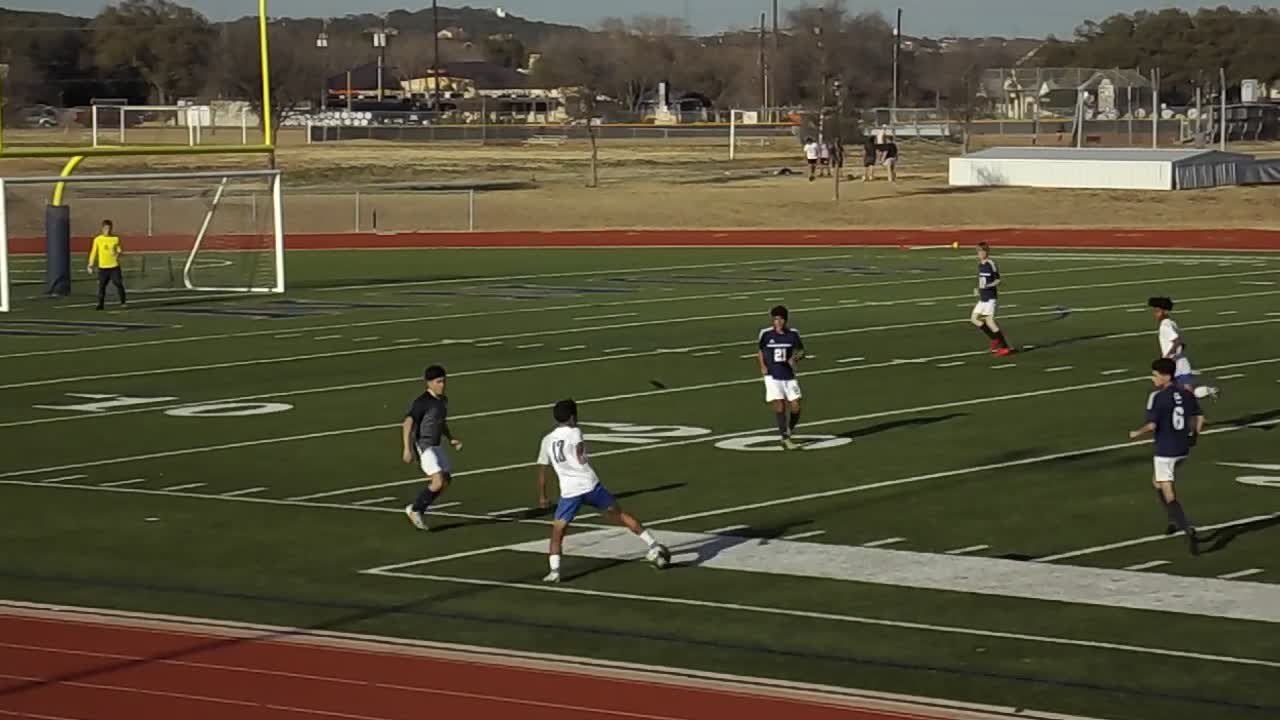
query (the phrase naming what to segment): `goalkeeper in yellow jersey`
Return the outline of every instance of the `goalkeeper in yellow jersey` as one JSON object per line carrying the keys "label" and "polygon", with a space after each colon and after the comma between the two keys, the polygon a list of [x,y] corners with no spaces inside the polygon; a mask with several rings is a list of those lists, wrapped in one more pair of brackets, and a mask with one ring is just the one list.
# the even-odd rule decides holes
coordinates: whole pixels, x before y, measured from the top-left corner
{"label": "goalkeeper in yellow jersey", "polygon": [[110,283],[115,285],[121,306],[126,305],[126,296],[120,260],[123,251],[119,237],[115,235],[112,221],[106,219],[102,224],[100,235],[94,238],[88,261],[88,273],[93,274],[96,268],[98,278],[97,301],[96,310],[103,310],[107,285]]}

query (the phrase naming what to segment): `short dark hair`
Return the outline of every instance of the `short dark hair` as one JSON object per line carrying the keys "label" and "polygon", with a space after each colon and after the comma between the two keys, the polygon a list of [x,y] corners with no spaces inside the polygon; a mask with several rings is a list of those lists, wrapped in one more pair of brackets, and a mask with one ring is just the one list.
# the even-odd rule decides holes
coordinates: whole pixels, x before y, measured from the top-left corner
{"label": "short dark hair", "polygon": [[102,221],[101,225],[109,229],[114,229],[114,224],[112,220],[108,219]]}
{"label": "short dark hair", "polygon": [[553,416],[558,423],[565,424],[577,416],[577,405],[575,401],[571,399],[566,399],[557,402],[553,408]]}
{"label": "short dark hair", "polygon": [[1174,377],[1176,372],[1176,364],[1174,360],[1170,358],[1160,358],[1152,362],[1151,366],[1152,370],[1162,375],[1170,377]]}
{"label": "short dark hair", "polygon": [[990,247],[989,243],[985,241],[982,241],[977,244],[977,248],[986,252],[990,253]]}
{"label": "short dark hair", "polygon": [[1171,312],[1174,307],[1173,301],[1167,297],[1151,297],[1148,301],[1148,306],[1154,309],[1160,309]]}
{"label": "short dark hair", "polygon": [[785,306],[779,305],[771,309],[771,317],[778,318],[785,320],[789,319],[789,312]]}
{"label": "short dark hair", "polygon": [[439,365],[432,365],[427,367],[424,373],[424,377],[427,382],[447,377],[447,373],[444,367]]}

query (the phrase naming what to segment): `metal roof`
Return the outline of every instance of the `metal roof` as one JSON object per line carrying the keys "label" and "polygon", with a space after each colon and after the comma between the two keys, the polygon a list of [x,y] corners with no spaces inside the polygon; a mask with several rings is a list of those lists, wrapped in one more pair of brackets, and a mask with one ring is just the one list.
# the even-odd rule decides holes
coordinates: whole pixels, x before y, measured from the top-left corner
{"label": "metal roof", "polygon": [[1074,148],[1040,147],[995,147],[962,156],[966,158],[1000,160],[1053,160],[1159,162],[1181,163],[1199,161],[1252,160],[1253,156],[1207,149]]}

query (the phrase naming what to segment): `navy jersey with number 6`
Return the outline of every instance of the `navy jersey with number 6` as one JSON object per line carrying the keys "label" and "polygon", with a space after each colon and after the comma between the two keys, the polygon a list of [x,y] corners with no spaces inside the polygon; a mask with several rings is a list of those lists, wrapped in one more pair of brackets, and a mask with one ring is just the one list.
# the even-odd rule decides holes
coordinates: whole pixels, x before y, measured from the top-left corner
{"label": "navy jersey with number 6", "polygon": [[1189,455],[1191,444],[1191,434],[1196,426],[1195,419],[1201,415],[1201,407],[1194,394],[1171,384],[1170,386],[1150,394],[1147,407],[1147,422],[1155,424],[1153,450],[1155,457],[1179,458]]}
{"label": "navy jersey with number 6", "polygon": [[978,282],[979,300],[986,301],[996,300],[998,296],[998,289],[992,283],[1000,279],[1000,274],[997,268],[996,262],[992,259],[988,259],[979,263],[978,268]]}
{"label": "navy jersey with number 6", "polygon": [[803,350],[803,344],[799,332],[792,328],[788,328],[780,333],[769,327],[761,331],[759,339],[759,349],[763,353],[765,363],[769,376],[776,380],[795,380],[795,372],[790,362],[797,351]]}

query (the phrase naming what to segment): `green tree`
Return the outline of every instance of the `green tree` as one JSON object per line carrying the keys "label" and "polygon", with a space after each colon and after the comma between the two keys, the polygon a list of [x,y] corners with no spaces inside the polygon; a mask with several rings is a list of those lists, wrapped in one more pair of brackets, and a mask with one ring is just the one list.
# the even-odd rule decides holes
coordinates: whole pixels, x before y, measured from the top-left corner
{"label": "green tree", "polygon": [[214,33],[205,17],[191,9],[167,0],[123,0],[103,10],[91,23],[94,61],[107,77],[134,72],[151,88],[156,102],[163,105],[172,104],[180,95],[197,93],[205,84],[209,70],[209,59]]}

